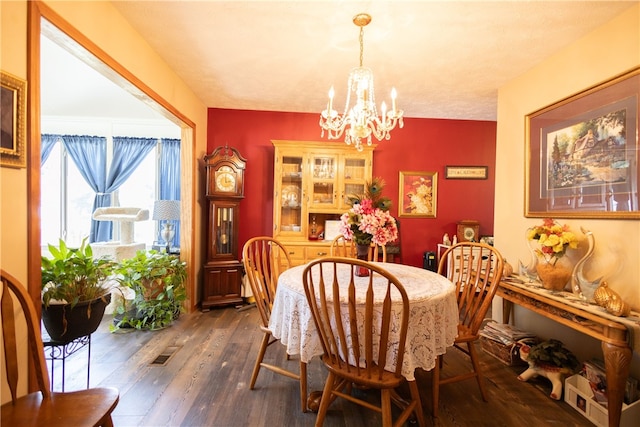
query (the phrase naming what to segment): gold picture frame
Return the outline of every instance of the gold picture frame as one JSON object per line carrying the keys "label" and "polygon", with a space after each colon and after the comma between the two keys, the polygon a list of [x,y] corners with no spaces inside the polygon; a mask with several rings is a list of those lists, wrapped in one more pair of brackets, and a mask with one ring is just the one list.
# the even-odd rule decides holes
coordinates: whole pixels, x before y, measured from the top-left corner
{"label": "gold picture frame", "polygon": [[640,124],[640,67],[616,77],[526,116],[526,136],[525,217],[640,219],[640,200],[638,193],[640,170],[640,153],[638,135]]}
{"label": "gold picture frame", "polygon": [[437,211],[437,184],[438,172],[409,171],[399,171],[399,208],[398,213],[399,217],[412,217],[435,218]]}
{"label": "gold picture frame", "polygon": [[2,70],[1,74],[0,103],[0,166],[16,168],[22,168],[26,167],[26,91],[27,82]]}
{"label": "gold picture frame", "polygon": [[456,166],[447,165],[445,168],[445,179],[473,179],[486,180],[488,177],[488,166]]}

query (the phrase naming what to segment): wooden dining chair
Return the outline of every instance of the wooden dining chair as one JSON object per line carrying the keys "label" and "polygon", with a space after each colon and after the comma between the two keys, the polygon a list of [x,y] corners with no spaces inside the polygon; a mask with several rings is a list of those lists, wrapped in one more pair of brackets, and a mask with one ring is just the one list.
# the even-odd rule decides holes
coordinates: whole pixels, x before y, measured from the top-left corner
{"label": "wooden dining chair", "polygon": [[475,344],[479,339],[479,330],[496,292],[502,276],[504,262],[502,256],[496,248],[482,243],[462,242],[452,246],[443,253],[439,263],[438,272],[453,282],[456,291],[459,314],[458,335],[454,343],[454,347],[469,355],[473,370],[444,378],[440,378],[443,364],[443,355],[438,356],[433,373],[433,416],[438,417],[439,393],[440,385],[464,380],[472,378],[476,378],[483,400],[487,402],[487,396],[483,381],[483,377],[476,351]]}
{"label": "wooden dining chair", "polygon": [[[348,240],[342,235],[337,235],[332,241],[330,248],[330,256],[346,257],[351,258],[357,258],[356,243],[352,240]],[[387,257],[386,246],[371,244],[368,251],[367,260],[370,261],[378,261],[387,262]]]}
{"label": "wooden dining chair", "polygon": [[[322,426],[330,403],[339,397],[381,413],[383,427],[401,426],[411,414],[415,415],[420,426],[425,426],[418,389],[415,381],[408,381],[411,397],[407,403],[397,394],[396,389],[404,380],[402,369],[410,309],[406,291],[397,278],[379,266],[361,260],[336,257],[319,258],[310,263],[304,270],[302,279],[305,292],[323,348],[322,360],[329,372],[321,398],[315,425]],[[381,406],[376,406],[350,394],[353,384],[381,391]],[[396,421],[392,423],[391,402],[401,407],[402,411]],[[356,279],[355,272],[358,267],[365,267],[369,272],[369,277]],[[398,358],[394,367],[387,366],[387,361],[394,356]],[[348,274],[336,274],[340,267],[348,269]],[[390,341],[391,332],[397,333],[397,341]],[[374,287],[374,277],[383,278]]]}
{"label": "wooden dining chair", "polygon": [[263,236],[253,238],[246,242],[243,248],[243,261],[245,273],[250,284],[260,316],[261,322],[260,327],[264,334],[252,373],[250,384],[250,390],[254,388],[260,369],[265,368],[274,372],[299,381],[300,387],[300,394],[302,411],[307,412],[307,365],[300,360],[298,373],[293,372],[276,365],[265,363],[264,358],[267,348],[272,344],[279,341],[273,337],[269,327],[269,322],[273,303],[275,299],[278,275],[291,266],[291,260],[287,250],[281,243],[271,237]]}
{"label": "wooden dining chair", "polygon": [[374,261],[387,262],[387,254],[386,245],[378,245],[371,243],[369,250],[368,261]]}
{"label": "wooden dining chair", "polygon": [[355,242],[352,240],[348,240],[342,235],[337,235],[332,241],[330,248],[330,256],[337,257],[341,257],[356,258],[357,255]]}
{"label": "wooden dining chair", "polygon": [[398,235],[396,241],[388,242],[386,246],[387,259],[392,263],[398,261],[402,264],[401,241],[401,234],[400,221],[396,218],[394,218],[396,222],[396,226],[398,231]]}
{"label": "wooden dining chair", "polygon": [[[40,323],[33,303],[25,287],[9,274],[1,269],[2,295],[0,301],[5,364],[4,364],[7,389],[10,390],[11,400],[1,406],[0,426],[100,426],[113,427],[111,415],[119,401],[119,391],[115,388],[94,388],[70,392],[51,392],[40,330]],[[19,375],[28,372],[27,363],[32,364],[37,391],[19,396],[19,390],[27,390],[27,378]]]}

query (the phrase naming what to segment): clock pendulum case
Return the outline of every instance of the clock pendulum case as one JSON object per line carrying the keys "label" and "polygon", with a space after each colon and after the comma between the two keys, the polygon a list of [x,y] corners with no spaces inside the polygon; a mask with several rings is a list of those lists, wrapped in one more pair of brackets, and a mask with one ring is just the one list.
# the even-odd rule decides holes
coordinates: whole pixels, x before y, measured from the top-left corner
{"label": "clock pendulum case", "polygon": [[239,249],[238,242],[240,203],[244,196],[244,174],[246,161],[237,150],[226,146],[217,148],[210,154],[204,157],[206,176],[207,222],[207,258],[203,267],[204,271],[201,308],[205,312],[212,307],[241,304],[243,302],[241,289],[243,268],[238,256]]}

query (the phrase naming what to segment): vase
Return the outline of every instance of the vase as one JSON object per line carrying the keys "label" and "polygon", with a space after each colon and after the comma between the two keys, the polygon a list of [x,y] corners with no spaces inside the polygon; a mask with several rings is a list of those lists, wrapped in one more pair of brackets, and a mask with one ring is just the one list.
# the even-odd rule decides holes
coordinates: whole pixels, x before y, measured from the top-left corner
{"label": "vase", "polygon": [[561,258],[555,263],[544,261],[537,263],[536,269],[539,278],[542,284],[543,288],[555,291],[562,291],[572,277],[572,268],[569,262],[565,261]]}
{"label": "vase", "polygon": [[[356,244],[356,251],[357,259],[365,261],[368,261],[368,257],[370,246],[369,244]],[[366,267],[357,266],[357,267],[355,272],[356,276],[363,277],[369,276],[369,271]]]}

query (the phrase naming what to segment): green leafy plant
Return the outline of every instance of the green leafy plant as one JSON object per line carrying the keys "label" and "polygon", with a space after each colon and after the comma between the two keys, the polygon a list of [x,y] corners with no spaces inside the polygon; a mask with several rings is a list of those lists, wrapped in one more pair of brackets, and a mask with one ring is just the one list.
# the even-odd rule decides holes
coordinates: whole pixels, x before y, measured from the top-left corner
{"label": "green leafy plant", "polygon": [[169,254],[152,250],[150,251],[138,251],[135,257],[121,261],[116,271],[120,284],[133,290],[135,295],[131,305],[127,306],[125,301],[116,308],[118,315],[115,324],[111,326],[112,331],[122,328],[151,329],[160,329],[170,325],[179,315],[182,309],[182,304],[186,299],[186,264],[177,257]]}
{"label": "green leafy plant", "polygon": [[51,257],[41,256],[42,292],[42,301],[46,308],[54,301],[71,304],[72,309],[78,302],[90,301],[104,296],[109,293],[111,288],[106,281],[107,277],[112,274],[117,264],[112,260],[105,258],[94,258],[91,247],[84,238],[79,248],[71,248],[60,238],[58,247],[49,244],[48,247]]}

